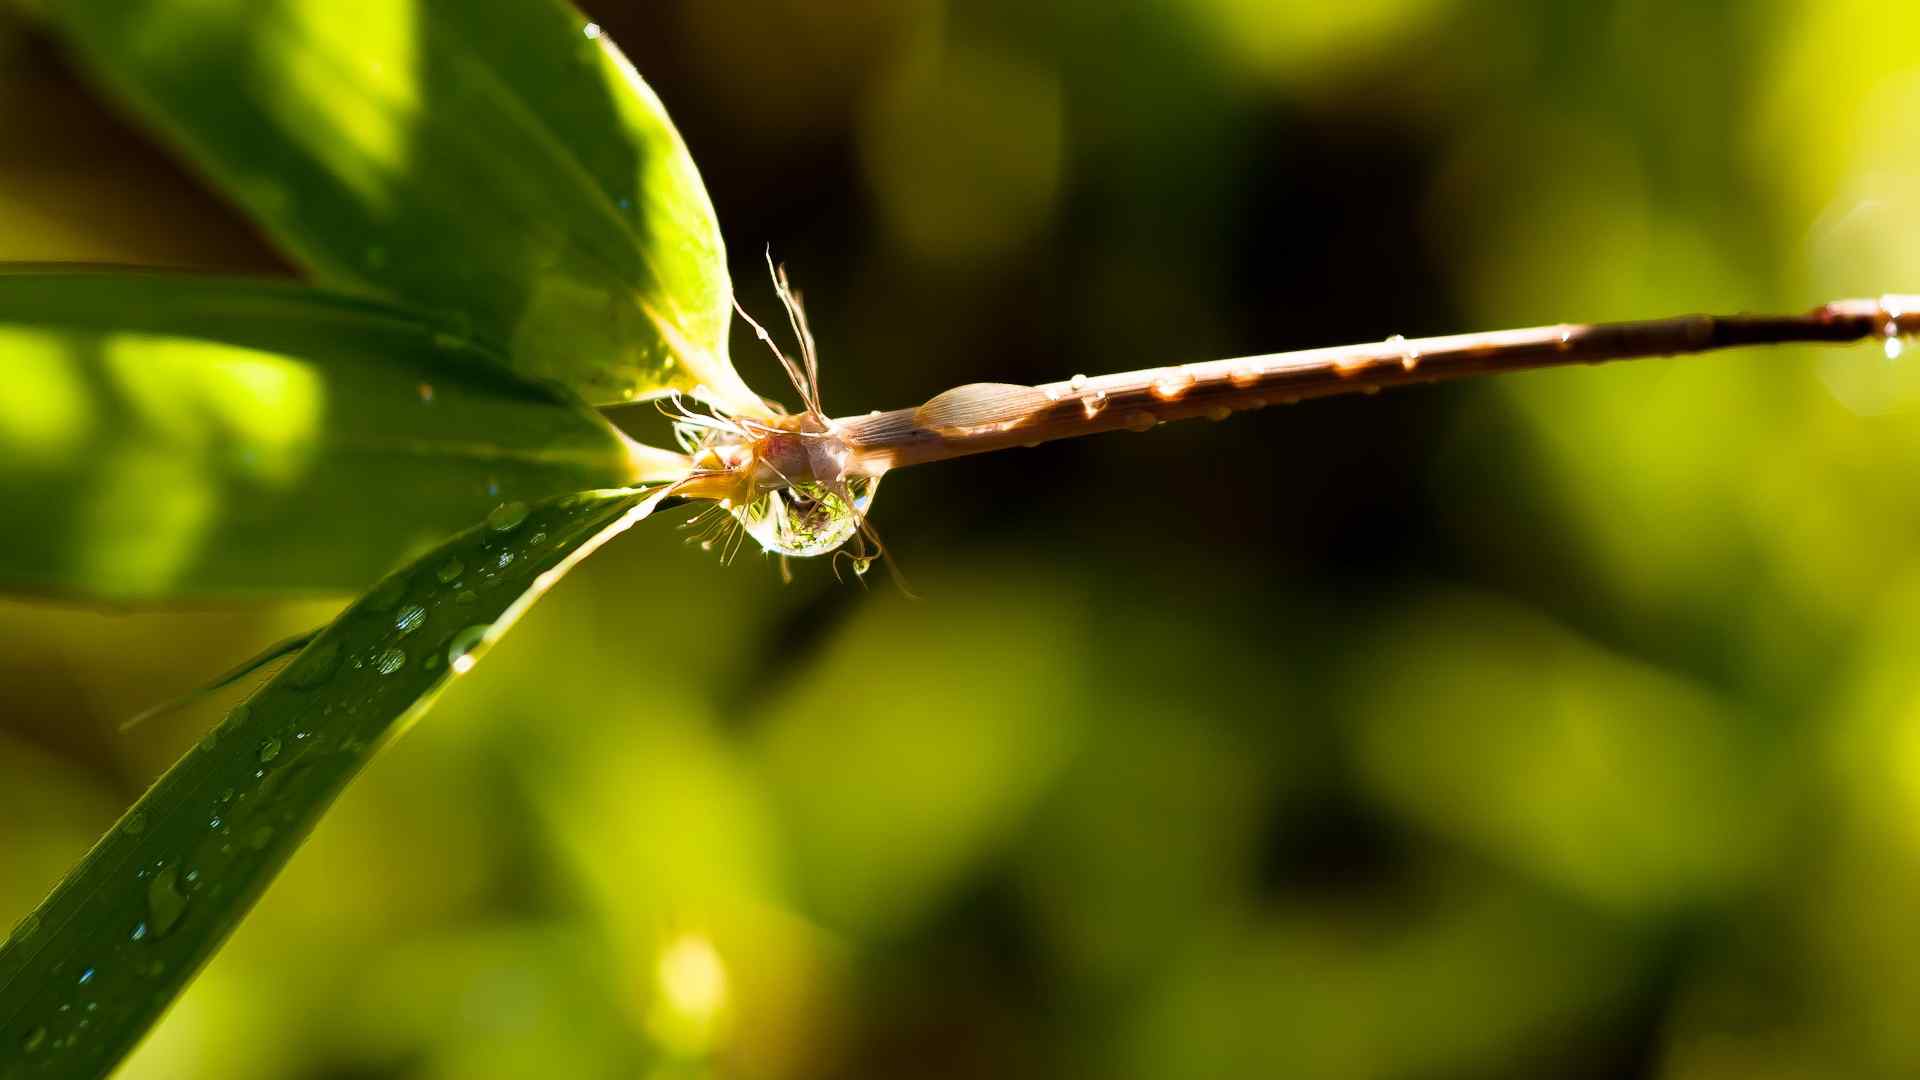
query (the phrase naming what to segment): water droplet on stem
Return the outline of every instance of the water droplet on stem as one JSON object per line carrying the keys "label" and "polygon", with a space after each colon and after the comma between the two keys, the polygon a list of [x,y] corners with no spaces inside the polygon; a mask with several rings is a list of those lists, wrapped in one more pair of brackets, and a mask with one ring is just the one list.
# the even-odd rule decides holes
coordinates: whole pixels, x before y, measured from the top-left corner
{"label": "water droplet on stem", "polygon": [[798,557],[818,556],[835,549],[852,537],[871,502],[879,480],[869,477],[847,478],[844,494],[817,482],[803,482],[770,492],[730,511],[746,530],[767,551]]}

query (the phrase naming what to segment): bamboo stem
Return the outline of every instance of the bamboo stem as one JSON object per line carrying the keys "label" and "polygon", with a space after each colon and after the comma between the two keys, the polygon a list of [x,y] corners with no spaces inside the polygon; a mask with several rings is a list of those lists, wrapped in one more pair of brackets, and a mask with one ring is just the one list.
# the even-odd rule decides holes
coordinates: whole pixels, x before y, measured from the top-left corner
{"label": "bamboo stem", "polygon": [[922,406],[833,421],[849,450],[848,474],[876,476],[895,468],[1124,428],[1142,431],[1162,422],[1200,416],[1223,418],[1233,412],[1313,398],[1507,371],[1709,351],[1762,344],[1853,342],[1882,337],[1896,355],[1901,336],[1920,333],[1920,296],[1890,296],[1838,301],[1799,316],[1694,315],[1654,320],[1557,326],[1371,343],[1212,361],[1043,384],[1036,386],[979,385],[951,390]]}

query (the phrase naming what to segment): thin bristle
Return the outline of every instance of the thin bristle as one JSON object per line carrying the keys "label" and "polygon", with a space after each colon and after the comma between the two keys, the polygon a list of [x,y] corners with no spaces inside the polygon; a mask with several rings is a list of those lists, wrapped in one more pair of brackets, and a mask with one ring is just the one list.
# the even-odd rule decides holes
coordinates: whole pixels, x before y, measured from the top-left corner
{"label": "thin bristle", "polygon": [[820,386],[816,343],[809,324],[800,292],[792,287],[785,266],[774,267],[776,290],[788,314],[790,325],[800,344],[809,384],[812,407],[816,413],[821,413]]}
{"label": "thin bristle", "polygon": [[825,419],[819,396],[819,382],[816,346],[798,293],[792,288],[784,267],[775,263],[769,247],[764,254],[777,294],[787,314],[791,328],[801,348],[803,369],[796,373],[789,361],[789,374],[801,396],[804,407],[816,416]]}
{"label": "thin bristle", "polygon": [[736,299],[734,303],[735,310],[752,328],[757,336],[773,353],[784,369],[790,381],[801,395],[804,403],[808,396],[807,386],[804,379],[804,372],[780,349],[764,326],[752,317]]}

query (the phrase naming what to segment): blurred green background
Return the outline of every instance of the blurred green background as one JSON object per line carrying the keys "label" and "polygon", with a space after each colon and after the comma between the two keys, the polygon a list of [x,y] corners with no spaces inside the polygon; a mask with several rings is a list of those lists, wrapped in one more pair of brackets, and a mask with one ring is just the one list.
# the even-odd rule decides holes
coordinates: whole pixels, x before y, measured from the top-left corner
{"label": "blurred green background", "polygon": [[[818,561],[788,586],[757,556],[723,567],[659,519],[589,561],[355,786],[123,1075],[322,1078],[1002,1075],[1401,1077],[1910,1075],[1920,1070],[1920,616],[1919,376],[1867,349],[1772,351],[1526,375],[1261,413],[945,464],[889,478],[874,517],[922,599],[838,584]],[[774,311],[758,254],[770,242],[809,296],[832,412],[908,406],[961,381],[1027,381],[1381,337],[1706,310],[1799,309],[1836,297],[1920,288],[1920,12],[1855,0],[1501,4],[1484,0],[1130,0],[1125,4],[820,0],[620,4],[586,5],[667,102],[711,188],[748,309]],[[4,602],[0,621],[0,926],[23,913],[219,711],[208,705],[117,735],[120,720],[329,615],[332,605],[121,614]],[[285,273],[244,222],[80,81],[50,41],[0,21],[0,256]],[[773,362],[736,333],[740,368],[762,390],[782,389]]]}

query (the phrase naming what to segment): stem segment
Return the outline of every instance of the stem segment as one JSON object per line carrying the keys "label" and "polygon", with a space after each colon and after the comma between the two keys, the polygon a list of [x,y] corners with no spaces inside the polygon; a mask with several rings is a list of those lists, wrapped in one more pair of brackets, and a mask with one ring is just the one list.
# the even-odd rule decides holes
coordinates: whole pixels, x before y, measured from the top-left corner
{"label": "stem segment", "polygon": [[1920,333],[1920,295],[1837,301],[1799,316],[1694,315],[1655,320],[1557,326],[1371,343],[1229,359],[1028,386],[978,384],[948,391],[922,406],[834,421],[850,452],[848,474],[877,476],[893,468],[1125,428],[1141,431],[1161,422],[1203,416],[1216,418],[1265,405],[1506,371],[1689,353],[1763,344],[1852,342]]}

